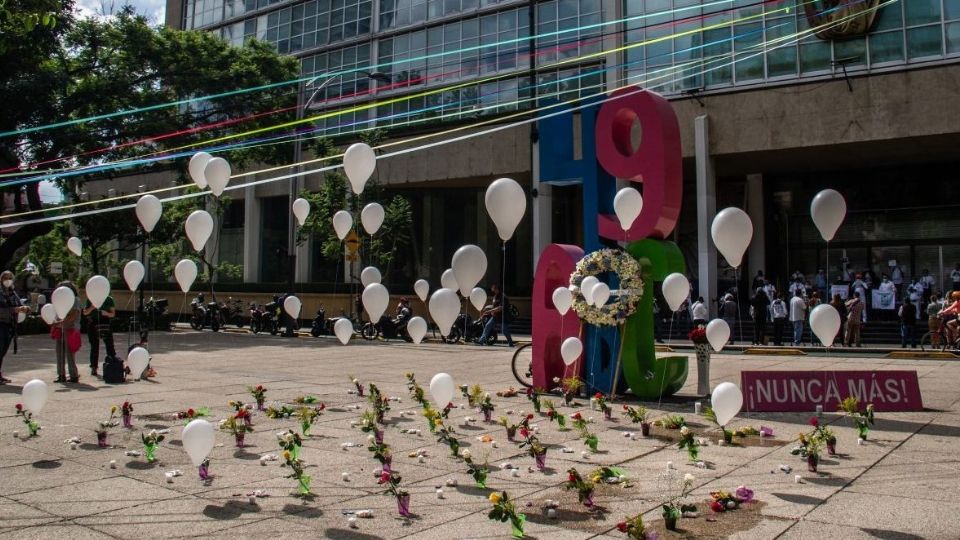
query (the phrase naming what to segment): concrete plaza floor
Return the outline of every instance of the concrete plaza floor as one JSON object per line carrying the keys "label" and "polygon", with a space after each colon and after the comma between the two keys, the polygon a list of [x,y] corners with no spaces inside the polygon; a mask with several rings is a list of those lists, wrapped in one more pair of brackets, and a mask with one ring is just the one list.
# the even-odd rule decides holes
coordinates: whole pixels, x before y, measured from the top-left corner
{"label": "concrete plaza floor", "polygon": [[[152,336],[151,350],[157,379],[113,386],[88,376],[85,345],[80,354],[83,377],[79,385],[56,385],[52,341],[39,335],[20,339],[20,353],[6,357],[3,373],[15,381],[0,388],[0,537],[141,538],[179,537],[376,538],[507,538],[511,527],[487,519],[489,491],[475,488],[465,466],[435,441],[406,390],[404,373],[411,370],[425,389],[434,373],[448,371],[459,384],[479,384],[492,393],[515,385],[509,367],[512,351],[505,348],[353,342],[345,347],[330,339],[286,339],[268,336],[179,332]],[[450,422],[476,458],[486,456],[492,466],[489,488],[507,491],[527,516],[526,534],[533,538],[625,537],[615,527],[625,516],[643,512],[648,526],[661,527],[659,503],[664,483],[687,472],[696,476],[695,490],[686,501],[700,503],[700,518],[680,520],[685,533],[663,533],[660,538],[958,538],[960,534],[960,362],[942,360],[714,355],[712,382],[739,381],[740,369],[917,369],[927,411],[912,413],[881,413],[868,443],[859,447],[851,421],[831,412],[823,417],[838,434],[838,457],[824,457],[818,473],[808,473],[804,462],[789,453],[796,433],[809,430],[807,413],[739,415],[733,426],[772,426],[776,436],[740,446],[719,446],[706,420],[693,414],[696,363],[691,359],[688,383],[676,399],[650,404],[653,419],[668,412],[681,413],[710,444],[700,450],[706,469],[688,464],[685,453],[663,439],[623,436],[640,430],[615,409],[615,421],[605,421],[580,398],[600,438],[600,452],[583,457],[574,431],[561,432],[544,418],[535,418],[541,440],[549,446],[545,472],[528,469],[534,461],[506,438],[502,426],[464,421],[479,414],[469,409],[453,409]],[[252,401],[245,387],[265,384],[268,401],[290,402],[302,393],[316,396],[327,405],[302,450],[315,496],[305,501],[295,495],[295,483],[277,461],[261,465],[259,456],[278,452],[275,432],[298,426],[295,420],[270,420],[258,412],[245,449],[235,449],[231,435],[221,432],[211,458],[212,482],[201,483],[179,441],[183,422],[170,419],[177,410],[210,406],[214,421],[229,414],[228,400]],[[349,391],[348,373],[379,386],[386,395],[400,397],[388,415],[385,441],[394,449],[394,465],[412,494],[410,519],[399,518],[394,502],[372,476],[377,464],[366,449],[366,436],[351,425],[367,404]],[[571,466],[585,474],[600,465],[619,465],[628,471],[630,486],[600,486],[597,491],[598,510],[589,511],[561,487]],[[13,413],[22,384],[33,377],[49,382],[50,400],[38,419],[43,427],[39,437],[23,440],[24,426]],[[702,503],[714,489],[733,490],[742,484],[754,490],[758,502],[733,512],[714,516]],[[113,429],[108,450],[96,448],[94,426],[125,399],[134,403],[134,430]],[[125,451],[141,449],[140,430],[172,428],[153,465]],[[498,415],[532,410],[522,396],[494,399]],[[372,509],[373,517],[348,526],[349,512]],[[556,520],[546,516],[546,500],[560,501]],[[519,466],[519,477],[498,466],[508,462]],[[164,473],[177,469],[184,473],[168,484]],[[65,440],[79,436],[83,442],[74,450]],[[258,489],[265,495],[251,504],[248,496]],[[426,448],[424,463],[409,455]],[[477,439],[491,434],[497,445]],[[675,472],[667,473],[667,461],[675,463]],[[400,431],[420,428],[420,435]],[[443,485],[443,500],[434,492]]]}

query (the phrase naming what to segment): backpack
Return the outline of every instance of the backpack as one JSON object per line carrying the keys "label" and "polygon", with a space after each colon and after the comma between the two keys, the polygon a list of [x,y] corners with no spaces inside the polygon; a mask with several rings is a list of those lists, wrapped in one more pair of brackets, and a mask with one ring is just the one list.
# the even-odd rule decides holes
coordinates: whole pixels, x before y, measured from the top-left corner
{"label": "backpack", "polygon": [[108,356],[104,361],[103,368],[103,382],[110,384],[117,384],[125,382],[125,375],[123,362],[117,358]]}

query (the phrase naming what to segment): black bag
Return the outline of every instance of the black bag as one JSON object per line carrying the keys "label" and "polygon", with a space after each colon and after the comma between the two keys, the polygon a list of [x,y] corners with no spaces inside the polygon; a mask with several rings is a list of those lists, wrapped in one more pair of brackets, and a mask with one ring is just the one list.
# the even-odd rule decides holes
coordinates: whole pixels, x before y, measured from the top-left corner
{"label": "black bag", "polygon": [[114,357],[108,357],[104,360],[103,367],[103,382],[110,384],[117,384],[125,382],[124,366],[122,361]]}

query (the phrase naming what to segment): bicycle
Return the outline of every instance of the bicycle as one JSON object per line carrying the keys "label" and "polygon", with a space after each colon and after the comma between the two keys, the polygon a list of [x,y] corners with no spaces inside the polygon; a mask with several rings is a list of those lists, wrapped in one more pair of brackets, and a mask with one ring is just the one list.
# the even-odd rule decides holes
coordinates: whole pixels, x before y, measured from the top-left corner
{"label": "bicycle", "polygon": [[928,350],[936,352],[944,352],[949,348],[953,350],[960,350],[960,333],[952,343],[949,342],[946,330],[947,325],[942,322],[936,331],[927,331],[920,339],[920,346],[922,353]]}
{"label": "bicycle", "polygon": [[512,357],[511,368],[514,376],[520,385],[529,388],[533,386],[532,375],[532,343],[526,343],[517,347]]}

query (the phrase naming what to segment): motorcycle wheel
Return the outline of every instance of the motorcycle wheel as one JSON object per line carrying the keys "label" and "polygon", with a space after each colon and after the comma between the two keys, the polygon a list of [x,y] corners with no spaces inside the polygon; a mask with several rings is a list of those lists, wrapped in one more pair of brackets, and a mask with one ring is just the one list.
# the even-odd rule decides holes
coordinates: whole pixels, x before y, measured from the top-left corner
{"label": "motorcycle wheel", "polygon": [[278,334],[280,329],[279,325],[272,321],[271,321],[266,324],[269,326],[269,330],[270,334],[274,336]]}
{"label": "motorcycle wheel", "polygon": [[362,337],[367,340],[373,340],[377,338],[378,332],[374,324],[368,322],[362,327],[361,332]]}
{"label": "motorcycle wheel", "polygon": [[195,330],[200,331],[203,329],[203,325],[201,321],[196,317],[191,317],[190,322],[190,326]]}
{"label": "motorcycle wheel", "polygon": [[251,329],[253,333],[253,334],[257,334],[261,331],[259,323],[255,321],[251,321]]}
{"label": "motorcycle wheel", "polygon": [[210,322],[211,330],[214,332],[218,332],[220,328],[220,322],[218,317],[215,317],[211,318],[211,324]]}
{"label": "motorcycle wheel", "polygon": [[321,330],[317,327],[315,326],[311,328],[311,335],[316,338],[320,336],[321,334]]}

